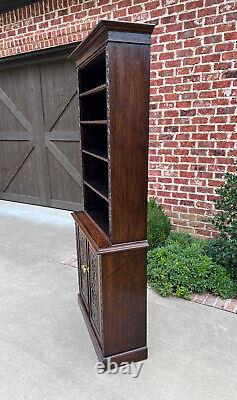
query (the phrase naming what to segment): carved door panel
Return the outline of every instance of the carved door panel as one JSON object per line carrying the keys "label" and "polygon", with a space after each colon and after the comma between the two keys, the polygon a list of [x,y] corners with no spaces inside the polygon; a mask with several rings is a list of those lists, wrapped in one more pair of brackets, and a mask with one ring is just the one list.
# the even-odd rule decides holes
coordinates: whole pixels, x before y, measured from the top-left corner
{"label": "carved door panel", "polygon": [[86,238],[80,230],[78,230],[78,260],[79,288],[79,292],[81,296],[85,306],[89,311],[89,265],[87,257],[88,245],[87,239]]}
{"label": "carved door panel", "polygon": [[84,234],[76,224],[77,247],[78,259],[79,292],[80,296],[87,311],[88,315],[98,339],[101,339],[102,333],[102,303],[101,266],[101,262],[100,258],[96,253],[90,246],[88,240]]}
{"label": "carved door panel", "polygon": [[98,336],[100,339],[101,333],[101,283],[101,274],[100,269],[101,265],[99,256],[89,247],[89,259],[90,281],[90,315],[91,321]]}

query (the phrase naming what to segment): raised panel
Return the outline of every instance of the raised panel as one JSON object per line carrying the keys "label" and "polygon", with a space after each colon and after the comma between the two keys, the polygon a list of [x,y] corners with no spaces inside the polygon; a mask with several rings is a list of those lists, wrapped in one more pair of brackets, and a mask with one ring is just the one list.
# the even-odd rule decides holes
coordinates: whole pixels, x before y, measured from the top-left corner
{"label": "raised panel", "polygon": [[99,256],[89,247],[89,258],[90,280],[90,317],[94,327],[100,339],[101,333],[101,320],[102,314],[101,316],[102,311],[101,298],[101,273],[100,271],[101,265]]}
{"label": "raised panel", "polygon": [[79,229],[77,234],[78,238],[78,264],[79,286],[79,292],[87,309],[88,309],[89,312],[89,266],[87,258],[87,240],[80,230]]}

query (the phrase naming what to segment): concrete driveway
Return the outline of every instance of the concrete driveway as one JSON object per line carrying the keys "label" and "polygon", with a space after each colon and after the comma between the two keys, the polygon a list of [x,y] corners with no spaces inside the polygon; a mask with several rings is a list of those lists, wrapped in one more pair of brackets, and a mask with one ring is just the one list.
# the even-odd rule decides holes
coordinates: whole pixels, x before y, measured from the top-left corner
{"label": "concrete driveway", "polygon": [[69,400],[106,399],[121,400],[125,399],[190,400],[237,400],[237,315],[182,300],[162,298],[149,290],[149,345],[150,357],[143,365],[138,378],[119,373],[115,375],[105,373],[100,375],[95,372],[95,364],[97,360],[77,303],[77,270],[61,263],[75,253],[74,225],[69,212],[46,209],[0,201],[0,400]]}

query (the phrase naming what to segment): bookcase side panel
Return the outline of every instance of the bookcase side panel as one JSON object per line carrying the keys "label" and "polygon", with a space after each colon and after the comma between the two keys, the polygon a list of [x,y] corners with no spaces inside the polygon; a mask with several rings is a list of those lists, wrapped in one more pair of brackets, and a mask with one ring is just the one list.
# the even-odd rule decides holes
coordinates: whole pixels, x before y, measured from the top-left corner
{"label": "bookcase side panel", "polygon": [[147,252],[145,248],[141,248],[107,254],[102,256],[103,303],[104,317],[103,321],[104,325],[104,355],[107,357],[129,351],[146,348],[147,289],[146,284],[146,256]]}
{"label": "bookcase side panel", "polygon": [[134,242],[146,239],[147,223],[147,197],[148,163],[149,117],[149,88],[150,66],[150,46],[146,45],[122,43],[108,43],[107,47],[108,101],[110,160],[111,220],[111,235],[112,243]]}

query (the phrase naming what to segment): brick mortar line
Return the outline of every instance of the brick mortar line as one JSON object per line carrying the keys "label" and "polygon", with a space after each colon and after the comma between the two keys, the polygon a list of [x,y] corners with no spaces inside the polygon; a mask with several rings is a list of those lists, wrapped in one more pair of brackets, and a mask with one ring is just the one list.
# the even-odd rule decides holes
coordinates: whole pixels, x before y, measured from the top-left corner
{"label": "brick mortar line", "polygon": [[[237,298],[233,299],[228,299],[224,300],[217,296],[215,296],[209,293],[207,293],[205,297],[206,298],[202,298],[203,295],[196,294],[192,294],[191,299],[192,302],[214,308],[232,313],[237,314]],[[213,301],[212,302],[211,304],[207,304],[207,300],[211,297]],[[233,302],[234,304],[235,305],[231,307],[231,310],[229,307]]]}
{"label": "brick mortar line", "polygon": [[191,300],[191,302],[201,305],[206,306],[208,307],[217,309],[223,311],[228,312],[233,314],[237,314],[237,305],[236,308],[232,311],[233,310],[229,310],[225,308],[219,307],[214,305],[204,304],[206,303],[201,303],[197,301],[193,300]]}

